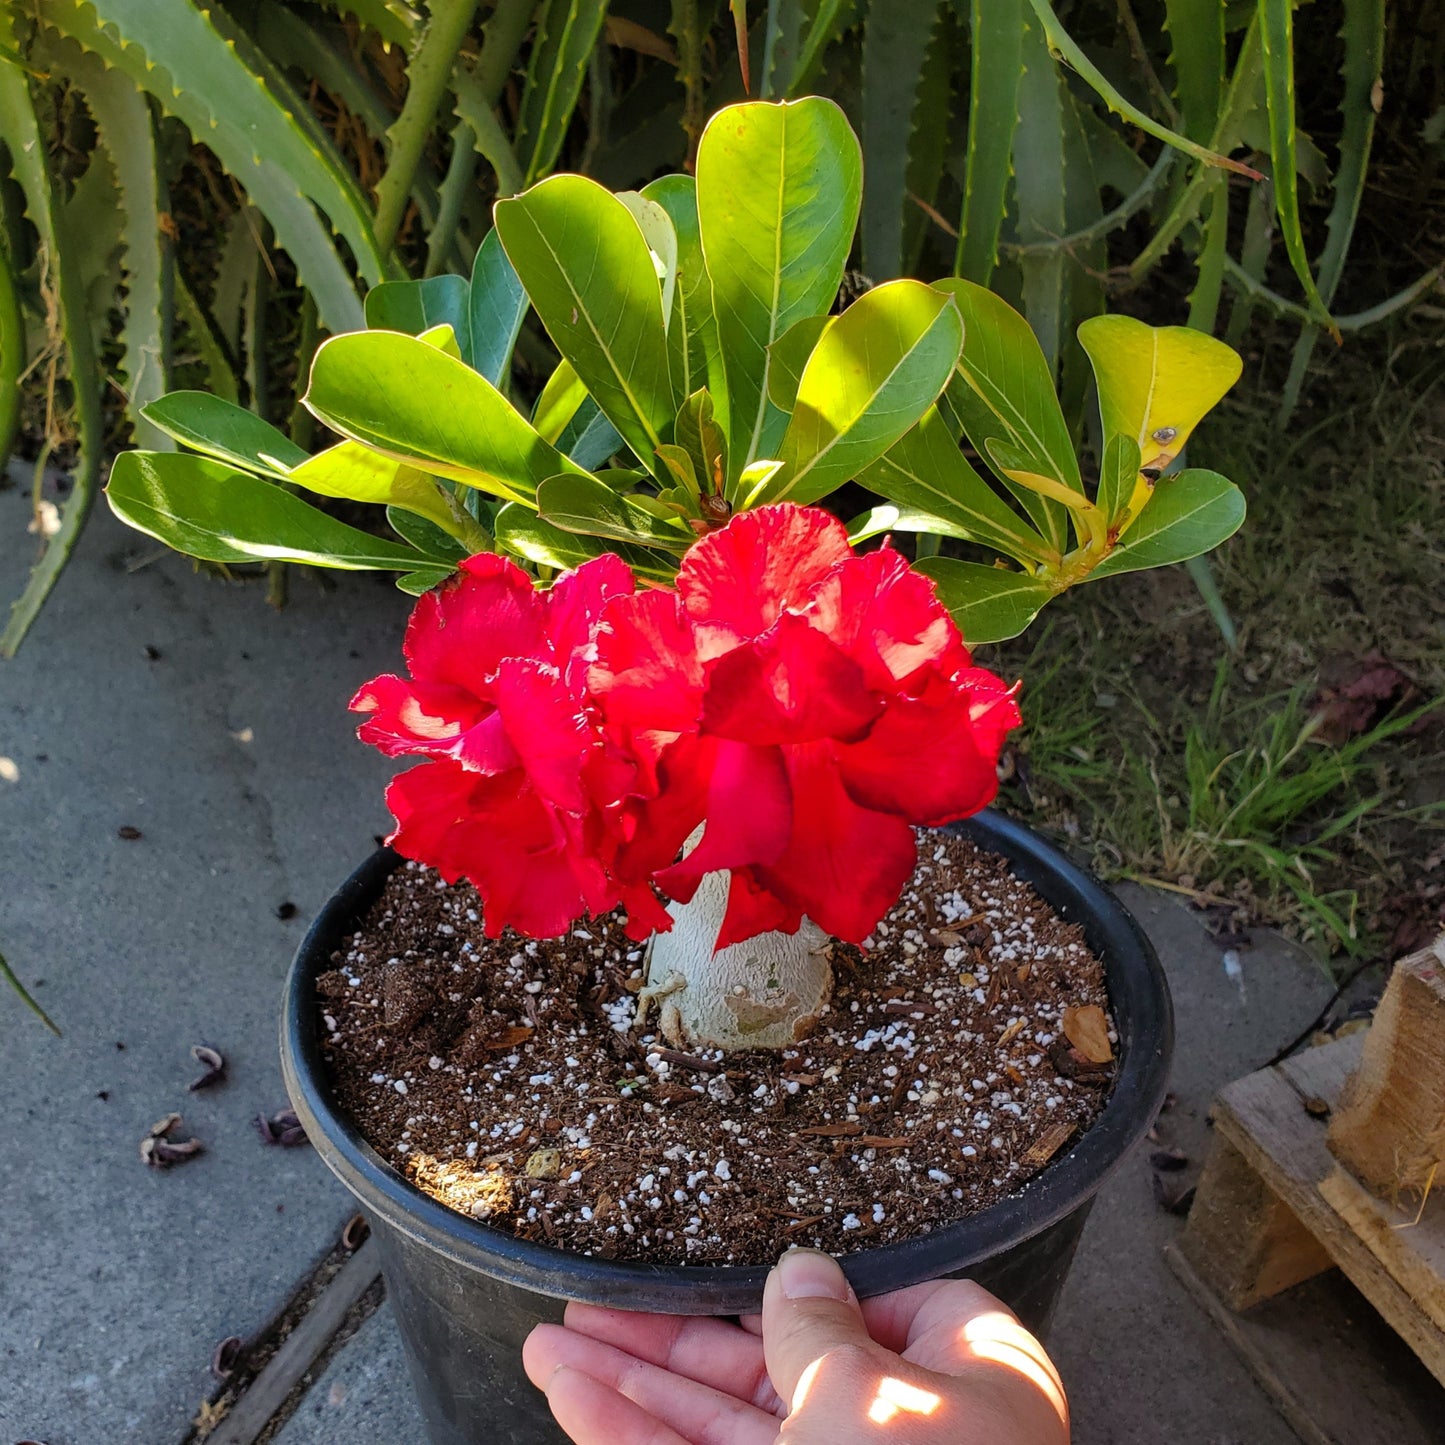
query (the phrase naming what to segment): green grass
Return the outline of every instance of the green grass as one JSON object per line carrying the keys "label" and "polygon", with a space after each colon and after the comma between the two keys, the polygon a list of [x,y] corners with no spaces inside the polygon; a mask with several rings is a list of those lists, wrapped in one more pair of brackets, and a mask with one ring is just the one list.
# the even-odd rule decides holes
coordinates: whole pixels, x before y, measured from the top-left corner
{"label": "green grass", "polygon": [[[1228,652],[1205,602],[1182,567],[1081,589],[1052,605],[1035,633],[984,655],[983,661],[1025,681],[1017,776],[1004,789],[1002,804],[1084,847],[1105,876],[1128,876],[1228,901],[1253,918],[1285,927],[1323,955],[1365,954],[1383,947],[1405,897],[1427,897],[1445,823],[1445,718],[1432,710],[1445,696],[1445,370],[1438,362],[1405,368],[1418,354],[1384,340],[1321,365],[1310,400],[1286,435],[1277,432],[1272,395],[1234,399],[1196,444],[1193,460],[1231,475],[1246,489],[1252,511],[1240,535],[1214,559],[1219,592],[1238,628],[1238,649]],[[1411,678],[1417,693],[1336,747],[1322,739],[1318,687],[1374,651]]]}

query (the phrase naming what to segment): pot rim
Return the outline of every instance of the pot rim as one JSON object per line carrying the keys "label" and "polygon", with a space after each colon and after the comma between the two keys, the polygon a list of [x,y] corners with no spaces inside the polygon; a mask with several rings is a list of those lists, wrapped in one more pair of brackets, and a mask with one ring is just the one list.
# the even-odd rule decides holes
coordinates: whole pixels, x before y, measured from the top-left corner
{"label": "pot rim", "polygon": [[[840,1260],[858,1297],[868,1297],[949,1275],[1025,1242],[1090,1201],[1154,1123],[1165,1094],[1173,1041],[1173,1012],[1167,982],[1152,945],[1117,897],[1030,829],[989,809],[948,828],[1005,857],[1065,920],[1078,923],[1103,964],[1119,1040],[1120,1065],[1113,1091],[1095,1123],[1025,1185],[988,1208],[922,1235],[842,1256]],[[287,978],[281,1027],[283,1076],[290,1099],[318,1154],[365,1208],[403,1234],[466,1267],[543,1295],[623,1308],[670,1286],[678,1295],[677,1313],[732,1314],[757,1311],[770,1265],[665,1265],[633,1260],[607,1260],[523,1239],[457,1213],[412,1184],[378,1154],[332,1097],[323,1062],[314,978],[330,966],[330,956],[403,859],[383,846],[358,867],[326,904],[303,938]]]}

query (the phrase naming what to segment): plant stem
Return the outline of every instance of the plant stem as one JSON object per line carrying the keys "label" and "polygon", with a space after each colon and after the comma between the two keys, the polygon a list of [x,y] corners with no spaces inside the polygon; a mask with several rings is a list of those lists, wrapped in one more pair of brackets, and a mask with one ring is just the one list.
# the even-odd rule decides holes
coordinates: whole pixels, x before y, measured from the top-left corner
{"label": "plant stem", "polygon": [[388,133],[390,152],[387,167],[376,187],[377,208],[373,228],[378,250],[388,252],[394,244],[424,147],[431,134],[433,120],[445,94],[454,64],[475,15],[478,0],[434,0],[428,24],[408,67],[408,88],[402,111]]}
{"label": "plant stem", "polygon": [[731,875],[720,872],[706,875],[691,902],[669,908],[675,921],[671,932],[655,936],[647,959],[647,985],[639,999],[643,1007],[656,1000],[660,1007],[659,1031],[676,1047],[732,1050],[785,1047],[808,1033],[832,995],[831,951],[828,936],[806,918],[796,934],[772,932],[714,951],[726,907]]}

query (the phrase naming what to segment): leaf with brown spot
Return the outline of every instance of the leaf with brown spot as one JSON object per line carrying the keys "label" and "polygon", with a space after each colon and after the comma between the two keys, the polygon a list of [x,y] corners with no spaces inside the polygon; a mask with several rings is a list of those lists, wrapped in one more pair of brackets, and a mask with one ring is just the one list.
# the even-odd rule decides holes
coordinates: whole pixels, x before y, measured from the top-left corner
{"label": "leaf with brown spot", "polygon": [[1070,1043],[1091,1064],[1109,1063],[1115,1056],[1108,1035],[1108,1020],[1103,1010],[1096,1005],[1066,1008],[1063,1013],[1062,1024],[1063,1032]]}

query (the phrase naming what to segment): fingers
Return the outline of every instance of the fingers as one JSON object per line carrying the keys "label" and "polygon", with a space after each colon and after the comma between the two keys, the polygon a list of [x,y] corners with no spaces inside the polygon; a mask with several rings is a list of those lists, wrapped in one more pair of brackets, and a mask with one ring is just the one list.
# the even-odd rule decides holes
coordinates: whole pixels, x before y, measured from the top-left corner
{"label": "fingers", "polygon": [[766,1371],[760,1337],[726,1321],[709,1318],[649,1315],[574,1303],[567,1307],[565,1318],[567,1329],[623,1350],[638,1359],[722,1391],[770,1413],[782,1413]]}
{"label": "fingers", "polygon": [[790,1409],[797,1409],[807,1384],[825,1355],[847,1347],[872,1347],[860,1307],[838,1264],[826,1254],[806,1248],[786,1252],[769,1276],[765,1288],[762,1316],[763,1340],[767,1370],[777,1394]]}
{"label": "fingers", "polygon": [[630,1445],[690,1445],[685,1438],[632,1401],[578,1371],[562,1365],[551,1376],[544,1387],[549,1407],[558,1424],[576,1445],[616,1445],[624,1440]]}
{"label": "fingers", "polygon": [[[1000,1312],[1014,1318],[1005,1306],[985,1289],[970,1280],[938,1280],[862,1301],[862,1311],[871,1336],[886,1348],[901,1354],[941,1322],[959,1323],[981,1313]],[[941,1359],[937,1362],[927,1362],[929,1368],[946,1370],[950,1367]]]}
{"label": "fingers", "polygon": [[[583,1374],[601,1386],[633,1403],[654,1420],[660,1422],[692,1445],[772,1445],[780,1425],[777,1418],[722,1391],[675,1374],[615,1347],[558,1325],[539,1325],[532,1331],[523,1347],[523,1362],[530,1379],[552,1399],[558,1370]],[[603,1437],[611,1445],[634,1439],[629,1433]]]}

